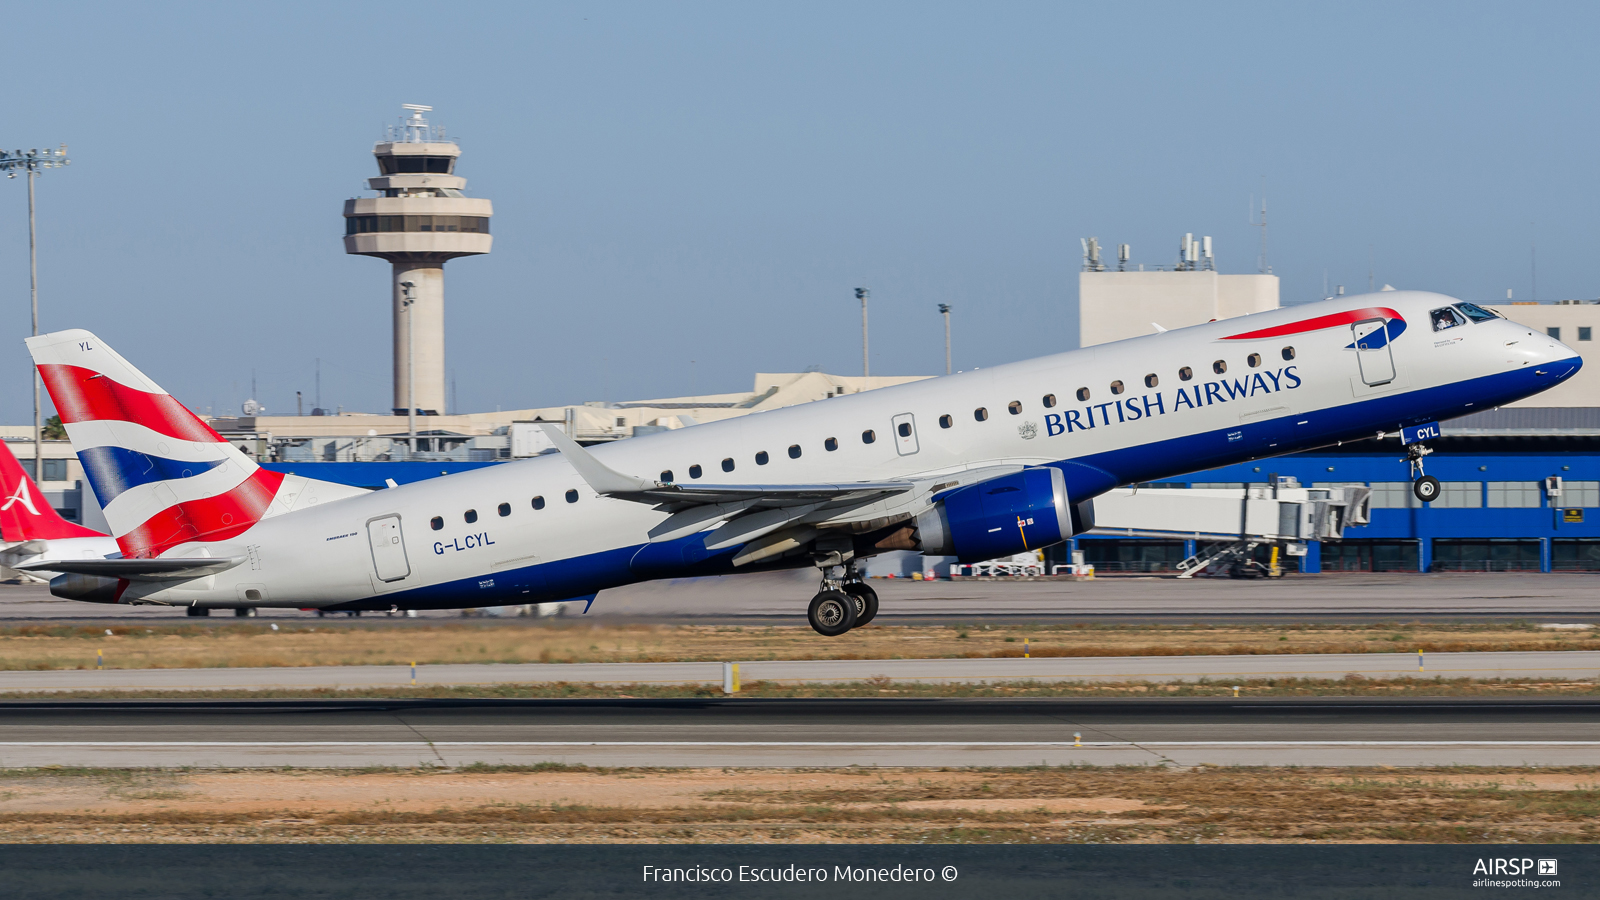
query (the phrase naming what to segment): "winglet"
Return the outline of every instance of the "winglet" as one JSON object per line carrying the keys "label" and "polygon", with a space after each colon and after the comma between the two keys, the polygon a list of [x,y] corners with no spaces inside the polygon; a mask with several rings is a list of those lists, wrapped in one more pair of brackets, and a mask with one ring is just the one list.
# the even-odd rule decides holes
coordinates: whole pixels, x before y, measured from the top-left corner
{"label": "winglet", "polygon": [[663,486],[657,482],[619,473],[606,466],[554,425],[546,424],[541,427],[562,454],[589,486],[602,495],[639,492],[656,489]]}

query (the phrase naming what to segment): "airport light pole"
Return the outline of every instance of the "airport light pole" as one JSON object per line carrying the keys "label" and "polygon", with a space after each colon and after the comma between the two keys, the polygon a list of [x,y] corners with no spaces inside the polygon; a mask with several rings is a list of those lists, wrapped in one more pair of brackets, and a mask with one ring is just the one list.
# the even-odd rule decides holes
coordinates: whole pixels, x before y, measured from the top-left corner
{"label": "airport light pole", "polygon": [[[30,289],[33,337],[38,335],[37,269],[34,179],[41,170],[62,167],[71,163],[66,154],[66,147],[64,143],[56,151],[31,149],[25,153],[20,150],[9,152],[0,150],[0,171],[4,171],[8,178],[15,178],[19,170],[27,174],[30,263]],[[42,483],[42,428],[40,383],[37,367],[33,367],[34,435],[34,464],[33,477]]]}
{"label": "airport light pole", "polygon": [[409,459],[414,459],[417,448],[417,440],[415,420],[416,407],[414,393],[415,377],[414,362],[415,336],[413,316],[415,283],[409,281],[399,283],[403,295],[401,303],[405,313],[407,337],[407,384],[406,391],[408,426]]}
{"label": "airport light pole", "polygon": [[862,318],[863,346],[863,376],[867,378],[870,374],[868,337],[868,301],[871,292],[864,288],[855,288],[856,298],[861,302]]}
{"label": "airport light pole", "polygon": [[940,303],[938,309],[944,319],[946,375],[952,374],[951,350],[951,323],[950,319],[951,305]]}

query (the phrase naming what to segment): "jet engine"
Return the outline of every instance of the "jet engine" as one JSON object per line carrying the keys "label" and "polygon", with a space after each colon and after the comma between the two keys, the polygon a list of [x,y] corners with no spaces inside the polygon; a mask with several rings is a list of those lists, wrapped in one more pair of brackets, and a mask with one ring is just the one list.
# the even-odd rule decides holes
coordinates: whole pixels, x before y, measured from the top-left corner
{"label": "jet engine", "polygon": [[987,560],[1049,546],[1094,527],[1092,499],[1072,504],[1061,468],[1049,466],[1032,468],[951,490],[939,496],[933,506],[918,516],[916,522],[922,554],[930,556],[957,556],[962,563]]}

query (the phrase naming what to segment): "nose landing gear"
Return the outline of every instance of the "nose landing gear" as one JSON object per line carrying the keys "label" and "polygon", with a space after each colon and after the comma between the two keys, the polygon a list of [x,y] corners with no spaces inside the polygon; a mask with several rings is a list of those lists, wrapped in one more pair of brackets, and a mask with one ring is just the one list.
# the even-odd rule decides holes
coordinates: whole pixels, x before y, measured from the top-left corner
{"label": "nose landing gear", "polygon": [[1431,502],[1437,500],[1442,490],[1442,486],[1438,479],[1425,474],[1423,470],[1423,458],[1432,453],[1432,449],[1421,443],[1413,443],[1406,446],[1407,456],[1404,461],[1408,462],[1413,480],[1413,493],[1420,502]]}

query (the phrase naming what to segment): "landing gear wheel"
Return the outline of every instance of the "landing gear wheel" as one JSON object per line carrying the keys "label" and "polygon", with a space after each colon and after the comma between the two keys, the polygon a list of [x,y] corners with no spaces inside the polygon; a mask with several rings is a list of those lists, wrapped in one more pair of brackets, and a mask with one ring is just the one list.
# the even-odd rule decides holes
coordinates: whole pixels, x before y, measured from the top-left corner
{"label": "landing gear wheel", "polygon": [[1415,481],[1413,487],[1414,494],[1419,501],[1430,502],[1437,500],[1442,490],[1439,480],[1431,476],[1424,475]]}
{"label": "landing gear wheel", "polygon": [[841,591],[826,590],[817,594],[811,602],[808,611],[808,620],[815,631],[821,635],[831,637],[845,634],[857,624],[857,607],[855,598]]}
{"label": "landing gear wheel", "polygon": [[869,585],[859,582],[845,584],[842,589],[854,599],[856,604],[856,621],[853,627],[861,627],[871,622],[879,609],[879,599],[875,592]]}

